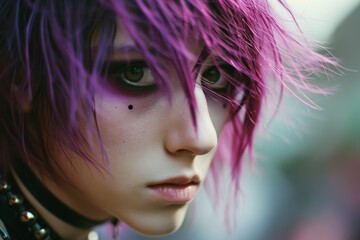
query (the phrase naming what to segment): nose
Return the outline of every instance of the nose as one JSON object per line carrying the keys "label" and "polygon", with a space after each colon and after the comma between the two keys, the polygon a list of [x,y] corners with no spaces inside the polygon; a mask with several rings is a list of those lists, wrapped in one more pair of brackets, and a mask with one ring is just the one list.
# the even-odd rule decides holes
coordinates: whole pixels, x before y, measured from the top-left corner
{"label": "nose", "polygon": [[206,98],[201,88],[195,87],[196,112],[195,116],[196,126],[194,123],[191,116],[190,108],[183,93],[176,94],[171,101],[171,109],[169,113],[169,122],[170,124],[165,139],[165,147],[167,151],[173,154],[186,153],[193,155],[202,155],[206,154],[216,147],[217,143],[217,133],[209,113]]}

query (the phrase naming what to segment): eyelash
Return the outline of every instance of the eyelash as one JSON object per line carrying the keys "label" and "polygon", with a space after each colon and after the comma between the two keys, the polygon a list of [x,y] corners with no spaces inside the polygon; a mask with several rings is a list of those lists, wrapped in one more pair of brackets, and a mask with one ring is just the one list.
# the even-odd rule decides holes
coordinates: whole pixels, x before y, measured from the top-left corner
{"label": "eyelash", "polygon": [[[114,61],[110,62],[107,72],[107,79],[113,84],[126,90],[137,91],[147,91],[154,90],[158,87],[156,83],[155,82],[151,84],[139,85],[132,83],[131,82],[131,81],[124,78],[126,73],[124,72],[127,70],[131,70],[131,67],[133,71],[136,68],[140,68],[142,69],[142,73],[144,76],[144,72],[150,73],[151,74],[145,62],[140,60],[138,61],[139,60],[135,61]],[[146,69],[146,71],[143,70]],[[141,79],[138,80],[141,81]]]}
{"label": "eyelash", "polygon": [[[216,66],[214,65],[207,68],[201,75],[201,84],[205,90],[209,91],[210,93],[213,92],[218,93],[222,95],[226,95],[231,87],[229,80],[233,76],[236,71],[231,65],[227,64],[223,63],[225,64],[220,64]],[[219,74],[218,79],[214,82],[208,80],[205,75],[216,69],[217,73],[215,74]],[[216,87],[215,84],[220,84],[220,87]],[[220,81],[219,83],[217,82]]]}
{"label": "eyelash", "polygon": [[[159,88],[153,77],[150,70],[149,70],[145,61],[139,60],[135,61],[114,61],[110,62],[107,71],[107,78],[110,82],[112,84],[125,90],[140,92],[148,92]],[[220,64],[216,66],[212,65],[204,70],[200,75],[200,81],[203,88],[206,92],[221,96],[228,95],[230,91],[231,85],[228,81],[229,77],[233,76],[236,70],[232,66],[228,64]],[[127,70],[129,70],[131,75],[133,73],[137,74],[140,73],[140,79],[136,81],[132,81],[124,77],[129,77]],[[213,82],[207,78],[211,77],[211,71],[216,70],[215,74],[219,74],[218,78]],[[145,78],[148,82],[142,83],[145,73],[147,78],[151,77],[150,80]],[[225,81],[224,83],[220,82],[222,85],[219,87],[213,87],[220,81]],[[141,69],[139,73],[137,69]]]}

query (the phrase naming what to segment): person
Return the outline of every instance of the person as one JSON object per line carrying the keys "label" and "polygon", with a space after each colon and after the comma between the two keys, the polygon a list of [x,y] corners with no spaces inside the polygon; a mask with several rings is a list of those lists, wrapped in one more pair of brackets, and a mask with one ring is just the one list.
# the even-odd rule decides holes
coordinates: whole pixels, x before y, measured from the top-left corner
{"label": "person", "polygon": [[[0,5],[0,165],[1,171],[0,194],[0,236],[4,239],[84,239],[94,226],[109,221],[116,225],[121,221],[142,234],[155,236],[172,233],[181,226],[190,203],[203,183],[209,168],[214,188],[220,190],[219,174],[230,168],[234,192],[238,191],[241,160],[246,152],[251,150],[254,132],[258,122],[265,95],[273,90],[272,82],[298,96],[306,91],[316,93],[323,92],[310,83],[310,73],[324,70],[334,63],[333,59],[317,53],[283,28],[266,0],[172,1],[128,0],[47,0],[1,0]],[[310,106],[314,106],[310,99],[300,98]],[[287,5],[278,1],[286,9]]]}

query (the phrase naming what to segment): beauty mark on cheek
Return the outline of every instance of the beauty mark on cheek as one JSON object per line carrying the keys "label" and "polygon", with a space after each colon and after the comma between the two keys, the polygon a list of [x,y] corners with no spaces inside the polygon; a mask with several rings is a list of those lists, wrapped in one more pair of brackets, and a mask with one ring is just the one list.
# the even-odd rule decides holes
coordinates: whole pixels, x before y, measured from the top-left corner
{"label": "beauty mark on cheek", "polygon": [[129,105],[128,108],[130,110],[134,109],[133,108],[133,105]]}

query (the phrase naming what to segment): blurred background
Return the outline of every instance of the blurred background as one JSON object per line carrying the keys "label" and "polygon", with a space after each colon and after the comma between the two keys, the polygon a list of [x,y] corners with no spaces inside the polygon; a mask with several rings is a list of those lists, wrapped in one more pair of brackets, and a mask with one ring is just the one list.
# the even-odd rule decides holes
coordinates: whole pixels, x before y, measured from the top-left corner
{"label": "blurred background", "polygon": [[[206,194],[202,191],[194,204],[193,213],[189,215],[183,227],[171,237],[158,238],[163,240],[188,239],[196,239],[217,240],[221,239],[272,240],[360,240],[360,72],[360,0],[288,0],[287,3],[294,12],[303,31],[309,38],[317,40],[339,59],[345,68],[342,75],[335,75],[333,79],[320,78],[316,80],[320,86],[336,86],[335,94],[327,97],[317,96],[314,100],[323,110],[312,110],[288,96],[284,96],[284,101],[275,118],[270,121],[273,111],[269,111],[270,115],[265,117],[256,140],[256,165],[245,162],[242,178],[242,190],[232,233],[226,229],[220,216],[216,214]],[[143,237],[122,225],[119,239],[136,240],[154,239]],[[284,24],[288,23],[289,18],[274,2],[274,7],[279,13]],[[108,227],[104,227],[99,230],[105,237]]]}

